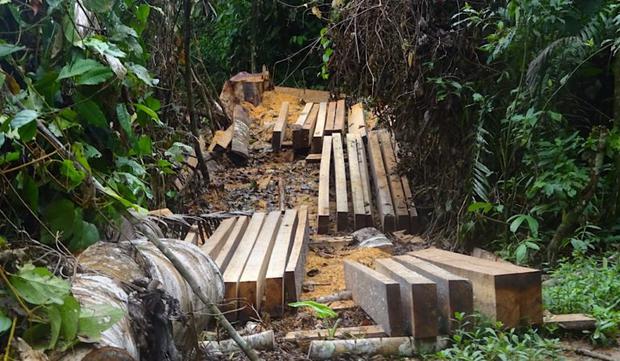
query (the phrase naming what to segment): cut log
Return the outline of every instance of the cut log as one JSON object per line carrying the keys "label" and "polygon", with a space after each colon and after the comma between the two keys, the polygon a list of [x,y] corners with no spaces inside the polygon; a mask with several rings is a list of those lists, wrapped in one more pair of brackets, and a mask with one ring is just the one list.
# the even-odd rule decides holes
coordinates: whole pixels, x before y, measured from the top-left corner
{"label": "cut log", "polygon": [[398,283],[392,279],[359,263],[349,260],[344,260],[344,271],[346,287],[352,292],[353,300],[378,324],[383,327],[386,333],[391,336],[404,335],[404,329],[400,292],[400,287]]}
{"label": "cut log", "polygon": [[231,259],[235,253],[240,242],[243,237],[246,230],[249,222],[249,218],[245,216],[240,216],[235,223],[234,227],[231,232],[215,260],[215,262],[222,273],[224,273]]}
{"label": "cut log", "polygon": [[337,228],[338,231],[346,230],[347,226],[349,214],[348,199],[347,184],[346,171],[342,138],[341,133],[333,133],[332,138],[334,161],[335,184],[336,194]]}
{"label": "cut log", "polygon": [[437,338],[431,341],[425,340],[416,340],[411,337],[387,337],[385,338],[376,338],[341,340],[319,340],[311,341],[308,353],[308,358],[312,360],[329,360],[338,359],[345,355],[354,355],[369,358],[376,355],[380,355],[392,358],[409,358],[419,354],[432,353],[446,346],[447,342],[443,339]]}
{"label": "cut log", "polygon": [[288,117],[289,102],[283,102],[277,119],[272,132],[272,147],[273,151],[280,151],[285,137],[286,130],[288,123],[287,121]]}
{"label": "cut log", "polygon": [[542,324],[542,316],[541,271],[504,263],[490,261],[447,251],[432,248],[409,253],[413,256],[427,261],[458,275],[468,279],[472,282],[474,302],[474,308],[491,318],[500,321],[507,327],[511,328],[526,324]]}
{"label": "cut log", "polygon": [[287,262],[284,279],[285,287],[285,302],[288,303],[297,301],[302,290],[302,285],[304,277],[304,268],[308,246],[309,237],[308,216],[308,206],[301,206],[298,211],[298,220],[293,243]]}
{"label": "cut log", "polygon": [[[239,282],[239,298],[245,299],[246,302],[257,310],[261,309],[265,286],[265,278],[270,258],[274,245],[277,232],[281,219],[281,211],[272,211],[267,216],[241,276]],[[253,311],[251,307],[246,306],[240,310],[240,317],[246,319],[253,315]]]}
{"label": "cut log", "polygon": [[313,103],[306,103],[303,109],[299,115],[296,122],[292,126],[293,149],[298,150],[306,149],[310,146],[310,142],[312,134],[304,127],[308,119],[313,108]]}
{"label": "cut log", "polygon": [[229,80],[236,98],[240,100],[244,100],[249,102],[256,106],[261,103],[263,92],[269,88],[269,78],[268,73],[257,73],[253,74],[245,72],[241,72],[229,79]]}
{"label": "cut log", "polygon": [[437,286],[434,282],[391,259],[379,259],[375,261],[375,267],[377,271],[396,281],[400,284],[400,293],[404,324],[406,332],[417,339],[436,337],[438,334],[437,301]]}
{"label": "cut log", "polygon": [[215,260],[228,238],[234,227],[237,218],[228,218],[224,219],[210,237],[206,240],[205,244],[201,246],[201,250],[205,253],[211,257],[211,259]]}
{"label": "cut log", "polygon": [[367,137],[367,131],[365,122],[365,118],[363,106],[360,102],[351,107],[349,114],[348,121],[348,132],[352,134],[360,135],[363,139]]}
{"label": "cut log", "polygon": [[[199,343],[200,347],[207,355],[214,356],[219,356],[228,355],[234,353],[239,353],[241,350],[235,341],[231,339],[219,341],[202,341]],[[259,350],[273,350],[275,343],[274,333],[273,330],[268,330],[257,334],[242,336],[242,338],[252,349]]]}
{"label": "cut log", "polygon": [[231,143],[231,149],[228,156],[237,164],[242,164],[246,163],[249,157],[249,153],[250,123],[249,115],[245,109],[239,105],[235,105],[233,116],[233,135]]}
{"label": "cut log", "polygon": [[312,153],[305,157],[305,159],[306,163],[311,164],[313,164],[320,163],[322,156],[322,154],[316,154]]}
{"label": "cut log", "polygon": [[238,307],[238,291],[239,281],[251,252],[262,227],[266,214],[261,212],[256,212],[252,217],[246,230],[238,246],[235,251],[234,257],[232,257],[223,275],[225,286],[225,296],[230,306],[225,309],[230,312],[226,314],[229,319],[233,320],[237,319],[237,312],[235,311]]}
{"label": "cut log", "polygon": [[331,135],[334,131],[335,123],[336,111],[336,107],[337,103],[332,101],[328,103],[327,114],[324,132],[325,135]]}
{"label": "cut log", "polygon": [[591,330],[596,328],[596,319],[593,318],[584,314],[578,314],[565,314],[545,316],[544,319],[544,324],[549,325],[553,324],[567,330],[578,331]]}
{"label": "cut log", "polygon": [[332,140],[331,136],[325,136],[323,139],[322,156],[319,175],[319,190],[318,199],[317,222],[318,226],[317,233],[322,234],[328,233],[329,229],[330,207],[329,199],[330,179],[331,158],[332,144]]}
{"label": "cut log", "polygon": [[324,133],[326,123],[327,113],[327,103],[325,102],[320,103],[313,135],[312,139],[311,152],[314,153],[321,153],[322,149]]}
{"label": "cut log", "polygon": [[[333,336],[335,338],[357,338],[361,337],[368,338],[373,338],[387,336],[381,326],[375,325],[366,326],[348,327],[337,328]],[[306,341],[320,340],[329,338],[329,330],[325,329],[316,329],[312,330],[292,331],[287,333],[284,338],[285,341],[298,343]]]}
{"label": "cut log", "polygon": [[294,240],[295,232],[297,228],[297,210],[286,210],[282,219],[268,265],[265,284],[265,293],[263,310],[273,316],[281,316],[283,311],[284,301],[284,276],[288,258]]}
{"label": "cut log", "polygon": [[337,101],[337,103],[336,112],[334,126],[334,131],[341,133],[344,137],[345,131],[345,127],[346,127],[345,123],[346,111],[345,99],[341,99]]}
{"label": "cut log", "polygon": [[390,192],[388,179],[382,157],[379,139],[377,131],[373,131],[368,134],[369,160],[371,172],[377,202],[377,206],[382,225],[382,230],[385,232],[390,232],[395,230],[395,214]]}
{"label": "cut log", "polygon": [[370,213],[366,213],[366,208],[364,202],[364,193],[362,183],[362,179],[360,171],[360,164],[358,156],[357,143],[355,137],[351,134],[347,134],[346,138],[348,155],[351,190],[351,195],[353,207],[354,219],[354,224],[355,230],[369,226],[372,222]]}
{"label": "cut log", "polygon": [[373,217],[374,213],[372,203],[372,196],[370,182],[369,169],[368,165],[366,148],[363,140],[360,135],[354,135],[357,145],[358,155],[358,159],[360,166],[360,173],[362,180],[363,193],[364,197],[364,201],[365,213],[370,216],[368,218],[368,222],[367,226],[374,226]]}
{"label": "cut log", "polygon": [[226,130],[217,130],[214,135],[209,146],[208,151],[213,151],[217,152],[222,153],[226,151],[230,145],[233,137],[234,128],[231,124]]}
{"label": "cut log", "polygon": [[404,229],[409,230],[409,211],[407,205],[402,183],[400,175],[398,174],[396,157],[393,149],[389,132],[385,129],[377,130],[377,131],[386,172],[388,178],[388,182],[396,219],[396,229],[400,230]]}
{"label": "cut log", "polygon": [[454,316],[456,312],[464,313],[470,316],[473,312],[473,295],[471,282],[465,278],[458,276],[443,269],[433,264],[411,256],[405,255],[392,257],[394,260],[435,282],[437,286],[437,298],[439,318],[439,332],[442,334],[449,334],[457,325]]}

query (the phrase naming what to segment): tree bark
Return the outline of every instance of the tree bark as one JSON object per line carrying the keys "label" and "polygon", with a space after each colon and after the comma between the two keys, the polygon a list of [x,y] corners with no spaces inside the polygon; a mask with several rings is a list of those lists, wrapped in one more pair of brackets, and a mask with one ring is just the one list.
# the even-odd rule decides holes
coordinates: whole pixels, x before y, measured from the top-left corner
{"label": "tree bark", "polygon": [[191,14],[192,4],[191,0],[184,0],[184,46],[185,68],[186,97],[187,109],[190,119],[190,129],[193,137],[194,149],[196,157],[198,161],[198,167],[206,183],[210,183],[210,178],[206,162],[203,155],[199,140],[199,126],[194,109],[192,82],[191,55],[190,42],[191,44]]}

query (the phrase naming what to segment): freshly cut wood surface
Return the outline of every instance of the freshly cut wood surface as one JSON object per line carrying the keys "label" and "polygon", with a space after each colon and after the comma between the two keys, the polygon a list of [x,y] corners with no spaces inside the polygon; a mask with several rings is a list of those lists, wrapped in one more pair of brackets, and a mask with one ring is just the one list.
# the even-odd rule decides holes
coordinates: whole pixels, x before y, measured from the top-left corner
{"label": "freshly cut wood surface", "polygon": [[402,182],[397,170],[398,165],[396,159],[389,132],[385,129],[381,129],[377,131],[381,147],[385,168],[388,178],[389,187],[396,218],[396,229],[399,230],[404,229],[409,230],[409,211],[407,205]]}
{"label": "freshly cut wood surface", "polygon": [[298,211],[298,220],[293,243],[290,254],[288,258],[285,273],[285,297],[286,303],[294,302],[298,300],[302,290],[302,285],[305,273],[304,269],[309,240],[308,213],[308,205],[302,205]]}
{"label": "freshly cut wood surface", "polygon": [[337,103],[333,101],[328,103],[327,115],[324,132],[325,135],[329,135],[333,133],[334,131],[336,112],[336,107]]}
{"label": "freshly cut wood surface", "polygon": [[400,292],[405,330],[414,337],[418,339],[436,337],[438,334],[437,287],[436,283],[418,273],[413,271],[394,260],[387,258],[375,260],[375,269],[379,272],[387,276],[396,281],[400,284]]}
{"label": "freshly cut wood surface", "polygon": [[248,226],[249,221],[249,217],[244,216],[240,216],[235,223],[234,227],[229,235],[227,240],[223,246],[215,260],[215,262],[220,270],[224,273],[231,259],[235,253],[240,242]]}
{"label": "freshly cut wood surface", "polygon": [[234,128],[233,124],[225,130],[217,130],[214,135],[212,139],[211,143],[207,151],[213,151],[222,153],[226,151],[232,142]]}
{"label": "freshly cut wood surface", "polygon": [[542,301],[541,272],[535,269],[527,268],[505,263],[486,260],[433,248],[408,253],[413,256],[430,262],[451,272],[468,279],[472,282],[474,302],[474,308],[480,311],[493,319],[501,321],[507,327],[515,327],[525,324],[541,324],[543,320],[542,315]]}
{"label": "freshly cut wood surface", "polygon": [[335,178],[336,200],[337,222],[337,230],[341,231],[347,228],[349,212],[348,202],[347,181],[342,136],[339,132],[332,135],[332,139],[334,158],[334,168]]}
{"label": "freshly cut wood surface", "polygon": [[281,316],[284,304],[284,276],[288,258],[294,238],[297,225],[297,210],[286,210],[282,219],[268,265],[266,276],[265,291],[263,310],[269,313],[273,316]]}
{"label": "freshly cut wood surface", "polygon": [[331,160],[332,142],[332,136],[325,136],[323,139],[322,156],[319,174],[319,186],[317,218],[318,229],[316,233],[324,234],[328,233],[329,229],[330,207],[329,199],[330,179]]}
{"label": "freshly cut wood surface", "polygon": [[354,134],[360,135],[363,139],[367,137],[367,130],[365,122],[365,118],[363,106],[360,102],[351,107],[349,114],[348,121],[348,132]]}
{"label": "freshly cut wood surface", "polygon": [[369,161],[371,172],[371,177],[374,185],[377,207],[382,225],[383,232],[391,232],[395,230],[395,214],[389,187],[389,183],[382,157],[380,142],[376,131],[371,131],[368,135],[368,145]]}
{"label": "freshly cut wood surface", "polygon": [[354,301],[378,324],[383,328],[388,335],[393,336],[404,335],[404,327],[399,283],[388,277],[357,262],[349,260],[344,260],[344,270],[346,286],[352,293]]}
{"label": "freshly cut wood surface", "polygon": [[346,106],[344,98],[337,101],[335,120],[334,125],[334,130],[335,132],[339,132],[344,135],[345,133],[345,129],[346,125],[345,121],[346,113]]}
{"label": "freshly cut wood surface", "polygon": [[354,225],[355,229],[359,229],[369,225],[370,214],[367,214],[364,202],[364,192],[362,182],[362,177],[360,171],[360,164],[358,156],[357,142],[353,134],[347,134],[346,138],[348,155],[351,190],[351,194],[354,216]]}
{"label": "freshly cut wood surface", "polygon": [[201,246],[201,250],[215,260],[228,238],[233,228],[236,221],[236,218],[233,217],[222,220],[220,224],[210,237],[206,240],[205,244]]}
{"label": "freshly cut wood surface", "polygon": [[313,107],[313,103],[306,103],[303,109],[299,115],[296,123],[292,125],[293,148],[297,150],[308,148],[310,145],[310,136],[308,131],[305,127],[306,122],[308,118]]}
{"label": "freshly cut wood surface", "polygon": [[439,332],[442,334],[449,334],[458,324],[454,321],[453,323],[455,313],[458,312],[468,314],[473,314],[473,295],[471,282],[467,279],[449,272],[433,264],[418,258],[406,255],[392,257],[394,260],[413,270],[435,282],[437,286],[437,297],[439,317]]}
{"label": "freshly cut wood surface", "polygon": [[312,139],[312,144],[311,149],[312,153],[321,153],[322,149],[324,132],[326,124],[327,114],[327,103],[322,101],[319,105],[319,111],[318,109],[317,119]]}
{"label": "freshly cut wood surface", "polygon": [[287,126],[287,122],[289,106],[289,102],[283,102],[277,119],[272,132],[272,148],[274,151],[278,151],[282,148],[282,143],[284,140]]}

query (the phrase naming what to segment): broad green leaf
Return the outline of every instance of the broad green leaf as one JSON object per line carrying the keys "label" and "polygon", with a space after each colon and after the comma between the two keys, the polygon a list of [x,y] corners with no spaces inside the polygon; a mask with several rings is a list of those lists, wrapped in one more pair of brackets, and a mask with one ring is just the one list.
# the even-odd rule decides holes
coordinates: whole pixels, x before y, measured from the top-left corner
{"label": "broad green leaf", "polygon": [[99,107],[93,100],[87,100],[76,103],[75,108],[80,117],[81,118],[88,123],[96,126],[102,128],[108,128],[108,123],[105,115]]}
{"label": "broad green leaf", "polygon": [[94,85],[102,83],[108,80],[114,76],[114,74],[108,67],[93,69],[81,75],[76,78],[76,85]]}
{"label": "broad green leaf", "polygon": [[339,316],[333,309],[326,305],[313,301],[301,301],[299,302],[289,303],[289,306],[297,308],[302,307],[306,307],[311,309],[315,313],[316,317],[320,319],[329,318],[335,318]]}
{"label": "broad green leaf", "polygon": [[95,225],[91,223],[84,221],[80,219],[78,224],[74,225],[74,233],[70,243],[70,249],[74,251],[82,250],[95,243],[100,239],[99,233]]}
{"label": "broad green leaf", "polygon": [[12,322],[10,318],[9,319],[1,309],[0,312],[0,334],[10,329]]}
{"label": "broad green leaf", "polygon": [[147,115],[152,119],[158,121],[159,121],[159,118],[157,113],[153,110],[147,106],[143,104],[137,104],[137,103],[133,105],[138,109],[138,110],[143,112]]}
{"label": "broad green leaf", "polygon": [[79,318],[80,312],[80,303],[71,295],[66,296],[62,305],[58,306],[62,320],[60,331],[61,336],[67,341],[71,341],[75,339],[77,335]]}
{"label": "broad green leaf", "polygon": [[50,336],[49,343],[47,347],[49,349],[53,349],[56,345],[60,332],[62,321],[61,314],[59,310],[57,305],[53,305],[45,307],[45,311],[48,321],[50,328]]}
{"label": "broad green leaf", "polygon": [[119,103],[116,107],[116,112],[117,118],[121,127],[125,132],[128,137],[132,138],[133,136],[133,131],[131,125],[131,118],[124,103]]}
{"label": "broad green leaf", "polygon": [[150,86],[154,86],[158,84],[160,80],[152,78],[147,69],[141,65],[132,63],[131,63],[129,64],[128,65],[128,69],[134,74],[142,81],[146,84]]}
{"label": "broad green leaf", "polygon": [[[44,216],[44,220],[49,226],[53,232],[59,231],[63,233],[64,237],[68,239],[73,235],[73,227],[75,215],[75,208],[73,203],[66,199],[58,199],[48,205],[43,214]],[[47,235],[47,233],[43,231],[42,235]]]}
{"label": "broad green leaf", "polygon": [[72,160],[66,159],[61,163],[60,174],[68,180],[69,184],[69,189],[72,189],[80,185],[86,177],[86,173],[85,175],[83,171],[77,169],[74,164]]}
{"label": "broad green leaf", "polygon": [[11,284],[15,289],[18,295],[29,303],[36,305],[63,304],[65,296],[69,294],[70,290],[70,284],[66,281],[53,275],[45,267],[36,267],[31,264],[27,264],[20,268],[18,272],[10,277]]}
{"label": "broad green leaf", "polygon": [[114,44],[106,41],[101,40],[95,37],[89,37],[88,39],[84,40],[83,44],[95,51],[101,55],[104,56],[108,55],[117,58],[122,58],[127,55]]}
{"label": "broad green leaf", "polygon": [[84,5],[87,9],[97,13],[103,13],[111,11],[116,1],[117,0],[83,0]]}
{"label": "broad green leaf", "polygon": [[152,153],[152,143],[151,138],[147,135],[141,135],[134,148],[137,154],[140,155],[151,155]]}
{"label": "broad green leaf", "polygon": [[18,189],[22,190],[22,195],[32,209],[37,210],[38,208],[39,193],[39,189],[36,183],[32,177],[26,172],[22,171],[23,172],[19,172],[16,178],[18,182]]}
{"label": "broad green leaf", "polygon": [[5,44],[0,44],[0,58],[3,58],[11,54],[25,49],[26,48],[22,46],[18,46],[11,44],[3,43]]}
{"label": "broad green leaf", "polygon": [[86,342],[95,342],[99,340],[102,332],[106,330],[122,319],[124,313],[121,309],[108,305],[103,304],[101,305],[91,305],[82,307],[80,313],[79,319],[78,334],[81,341]]}
{"label": "broad green leaf", "polygon": [[517,248],[515,252],[515,254],[516,262],[520,264],[524,262],[526,258],[527,254],[527,246],[524,244],[520,244]]}
{"label": "broad green leaf", "polygon": [[100,69],[108,69],[107,67],[95,60],[91,59],[85,59],[81,58],[83,59],[78,59],[74,62],[66,65],[62,68],[58,77],[58,80],[79,76],[93,70]]}
{"label": "broad green leaf", "polygon": [[18,129],[31,123],[35,121],[39,115],[37,111],[29,109],[24,109],[16,114],[11,121],[10,125],[14,129]]}
{"label": "broad green leaf", "polygon": [[474,202],[468,206],[468,212],[471,212],[476,213],[474,212],[488,213],[492,208],[492,204],[488,202]]}

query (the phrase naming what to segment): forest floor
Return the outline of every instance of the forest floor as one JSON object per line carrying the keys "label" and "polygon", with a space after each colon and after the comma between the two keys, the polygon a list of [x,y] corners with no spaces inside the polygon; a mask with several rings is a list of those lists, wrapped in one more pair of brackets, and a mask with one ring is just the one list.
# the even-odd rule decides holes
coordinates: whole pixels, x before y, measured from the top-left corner
{"label": "forest floor", "polygon": [[[304,205],[309,206],[310,248],[306,261],[306,274],[302,299],[311,299],[345,290],[343,263],[344,259],[352,259],[372,267],[375,259],[427,247],[429,242],[421,237],[400,234],[396,236],[388,235],[395,244],[389,252],[374,248],[357,249],[345,247],[313,246],[323,240],[349,236],[349,232],[336,232],[335,222],[331,222],[330,236],[316,235],[317,221],[316,217],[319,173],[319,163],[309,164],[305,161],[306,154],[295,154],[292,148],[288,147],[277,153],[271,150],[271,132],[282,102],[289,102],[288,124],[294,124],[305,102],[301,99],[285,92],[270,91],[263,93],[263,101],[258,107],[246,102],[242,105],[248,110],[253,121],[251,129],[250,158],[246,166],[237,167],[224,155],[217,159],[217,164],[210,162],[216,169],[211,169],[212,178],[209,190],[194,200],[190,208],[199,209],[201,205],[208,204],[210,211],[268,211],[280,209],[281,196],[286,210]],[[256,331],[272,329],[276,335],[276,350],[260,353],[264,360],[306,360],[305,351],[295,344],[283,341],[283,337],[290,331],[317,329],[330,327],[327,323],[314,317],[310,312],[299,310],[289,310],[282,319],[272,319],[257,314],[254,320],[258,325]],[[338,309],[340,320],[339,327],[347,327],[369,325],[374,323],[364,312],[351,301],[340,301],[330,305]],[[579,339],[562,341],[562,346],[592,350],[592,345]],[[562,355],[569,360],[597,360],[566,351]],[[615,359],[620,360],[620,349],[597,349]],[[237,324],[237,328],[241,330],[247,325]],[[360,360],[359,356],[342,360]],[[240,354],[232,359],[245,359]],[[374,356],[373,360],[383,360]],[[336,196],[330,195],[333,202]],[[287,134],[286,139],[292,138]]]}

